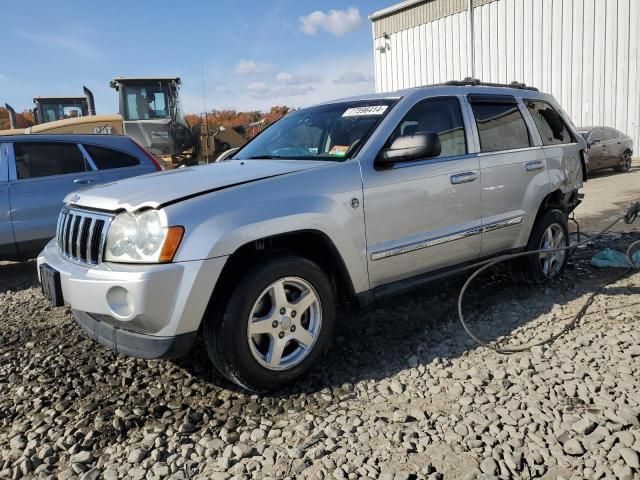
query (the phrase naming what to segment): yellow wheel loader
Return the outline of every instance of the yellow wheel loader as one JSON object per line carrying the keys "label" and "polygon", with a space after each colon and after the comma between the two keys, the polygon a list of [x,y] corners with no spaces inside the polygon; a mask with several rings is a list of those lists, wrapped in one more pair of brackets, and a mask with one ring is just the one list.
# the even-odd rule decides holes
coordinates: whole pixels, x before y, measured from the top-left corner
{"label": "yellow wheel loader", "polygon": [[12,126],[10,130],[1,130],[0,135],[44,133],[79,133],[127,135],[156,156],[166,169],[213,161],[225,150],[242,146],[247,140],[234,130],[203,124],[191,128],[187,123],[179,102],[179,88],[181,81],[179,77],[116,77],[109,84],[119,93],[119,115],[96,115],[92,92],[84,87],[85,97],[37,97],[35,115],[39,124],[25,129],[16,129],[15,112],[8,106]]}

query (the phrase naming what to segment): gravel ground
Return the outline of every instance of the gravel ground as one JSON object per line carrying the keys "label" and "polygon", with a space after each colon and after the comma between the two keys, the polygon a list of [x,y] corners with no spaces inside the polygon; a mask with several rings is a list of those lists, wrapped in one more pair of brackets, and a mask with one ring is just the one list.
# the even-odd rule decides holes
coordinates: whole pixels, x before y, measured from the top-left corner
{"label": "gravel ground", "polygon": [[[0,478],[42,477],[95,479],[226,478],[365,478],[394,480],[417,478],[640,478],[640,273],[631,274],[606,288],[580,323],[554,343],[507,357],[474,345],[458,323],[455,308],[460,279],[397,297],[364,312],[342,314],[334,347],[306,381],[275,396],[255,396],[236,390],[211,371],[201,346],[181,361],[145,361],[117,355],[83,337],[66,308],[48,308],[36,284],[34,263],[0,265],[0,450]],[[619,273],[590,267],[587,251],[573,259],[561,281],[543,288],[516,286],[498,272],[482,278],[470,292],[466,310],[478,335],[500,343],[525,344],[558,331],[576,313],[594,287]],[[631,236],[615,234],[605,241],[612,245],[629,243]]]}

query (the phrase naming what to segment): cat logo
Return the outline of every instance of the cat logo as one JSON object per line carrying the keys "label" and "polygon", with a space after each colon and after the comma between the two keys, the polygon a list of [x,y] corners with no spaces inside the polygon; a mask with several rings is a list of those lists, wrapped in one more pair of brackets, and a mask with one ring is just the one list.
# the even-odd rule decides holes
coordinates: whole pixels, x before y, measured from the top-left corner
{"label": "cat logo", "polygon": [[108,135],[112,134],[112,126],[99,126],[94,128],[94,134],[103,134]]}

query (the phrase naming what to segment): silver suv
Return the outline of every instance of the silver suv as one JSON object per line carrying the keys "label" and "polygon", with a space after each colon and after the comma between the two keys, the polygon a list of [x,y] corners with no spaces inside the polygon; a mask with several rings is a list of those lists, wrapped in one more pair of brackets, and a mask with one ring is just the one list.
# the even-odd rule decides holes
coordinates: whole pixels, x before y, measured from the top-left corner
{"label": "silver suv", "polygon": [[[338,305],[355,298],[363,305],[377,298],[439,278],[465,264],[508,252],[568,245],[567,214],[577,206],[585,170],[585,141],[553,98],[521,84],[503,86],[453,83],[335,101],[296,111],[269,127],[225,162],[138,177],[69,195],[59,218],[57,234],[37,259],[44,292],[55,305],[70,304],[78,323],[93,339],[119,352],[145,358],[181,356],[189,350],[197,336],[201,336],[213,364],[228,379],[250,390],[276,389],[294,381],[313,366],[330,344]],[[535,281],[559,275],[566,261],[563,252],[529,257],[519,266],[523,277]]]}

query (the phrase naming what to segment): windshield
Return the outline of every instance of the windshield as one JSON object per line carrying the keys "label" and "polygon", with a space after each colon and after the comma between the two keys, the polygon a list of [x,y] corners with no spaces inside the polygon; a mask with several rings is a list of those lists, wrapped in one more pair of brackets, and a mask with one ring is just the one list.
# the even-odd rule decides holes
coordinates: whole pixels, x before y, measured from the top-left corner
{"label": "windshield", "polygon": [[170,118],[168,100],[167,88],[160,85],[152,86],[124,86],[125,112],[125,120],[130,120],[134,121],[138,120],[165,119]]}
{"label": "windshield", "polygon": [[236,154],[233,160],[282,158],[341,161],[352,156],[363,144],[395,102],[395,100],[371,100],[367,101],[346,102],[317,106],[291,113],[265,130]]}

